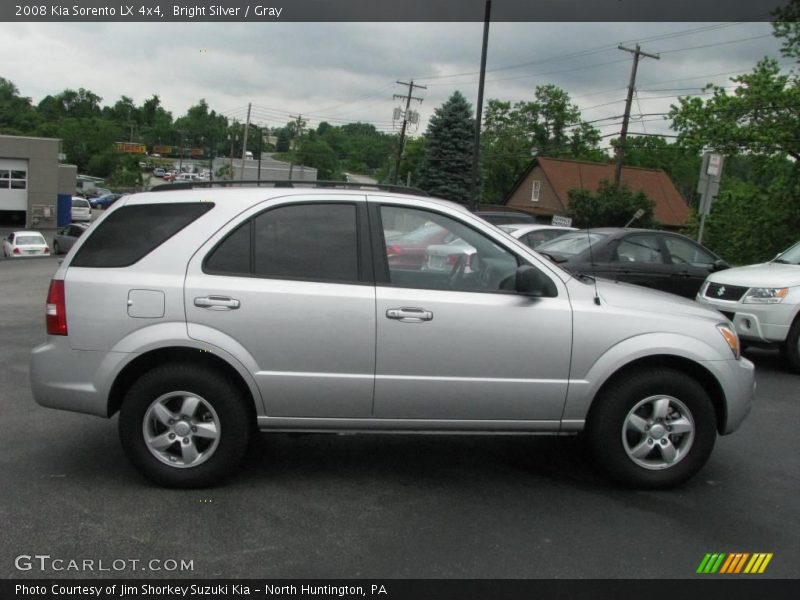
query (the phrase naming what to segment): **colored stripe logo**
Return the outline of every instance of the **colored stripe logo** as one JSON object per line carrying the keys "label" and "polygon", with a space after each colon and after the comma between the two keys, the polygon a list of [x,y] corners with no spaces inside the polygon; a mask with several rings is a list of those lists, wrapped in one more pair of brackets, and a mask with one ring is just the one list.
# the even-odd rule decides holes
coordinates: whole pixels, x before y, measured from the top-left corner
{"label": "colored stripe logo", "polygon": [[762,574],[766,569],[773,556],[773,553],[707,553],[695,573],[702,574]]}

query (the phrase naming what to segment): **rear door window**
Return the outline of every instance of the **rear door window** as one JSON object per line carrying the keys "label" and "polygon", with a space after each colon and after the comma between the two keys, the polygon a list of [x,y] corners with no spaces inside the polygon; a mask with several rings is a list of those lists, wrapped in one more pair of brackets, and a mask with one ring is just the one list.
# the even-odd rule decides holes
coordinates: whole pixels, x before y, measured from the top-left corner
{"label": "rear door window", "polygon": [[245,275],[267,278],[354,283],[360,280],[358,225],[356,205],[347,203],[304,203],[276,207],[259,214],[242,224],[224,239],[207,257],[204,264],[204,271],[210,274],[227,275]]}

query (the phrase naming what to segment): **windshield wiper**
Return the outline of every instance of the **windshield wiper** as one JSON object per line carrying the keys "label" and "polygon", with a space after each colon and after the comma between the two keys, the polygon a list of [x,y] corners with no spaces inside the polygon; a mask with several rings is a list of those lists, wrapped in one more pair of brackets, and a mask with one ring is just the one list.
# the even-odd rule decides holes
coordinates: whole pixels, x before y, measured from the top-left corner
{"label": "windshield wiper", "polygon": [[772,261],[772,262],[776,263],[785,264],[794,264],[796,263],[779,258],[777,258]]}

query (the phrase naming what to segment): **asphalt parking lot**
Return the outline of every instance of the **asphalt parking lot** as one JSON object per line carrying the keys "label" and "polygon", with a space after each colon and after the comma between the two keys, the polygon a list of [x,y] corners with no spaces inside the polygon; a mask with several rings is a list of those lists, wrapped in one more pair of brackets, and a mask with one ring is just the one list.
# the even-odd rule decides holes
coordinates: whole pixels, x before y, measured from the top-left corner
{"label": "asphalt parking lot", "polygon": [[[260,437],[237,474],[223,487],[202,491],[161,490],[140,477],[124,457],[116,435],[116,421],[41,408],[33,402],[28,383],[29,349],[45,340],[44,305],[48,283],[59,259],[0,260],[0,523],[4,523],[0,548],[0,577],[70,577],[101,576],[169,577],[572,578],[692,578],[706,552],[769,552],[775,555],[762,577],[797,578],[800,574],[800,456],[797,433],[800,422],[800,376],[787,373],[777,353],[755,350],[747,354],[757,364],[758,400],[739,432],[720,439],[705,470],[688,484],[667,492],[636,492],[615,487],[593,469],[578,439],[557,437],[273,435]],[[18,571],[15,557],[36,554],[69,560],[192,560],[192,572],[123,569],[117,572]]]}

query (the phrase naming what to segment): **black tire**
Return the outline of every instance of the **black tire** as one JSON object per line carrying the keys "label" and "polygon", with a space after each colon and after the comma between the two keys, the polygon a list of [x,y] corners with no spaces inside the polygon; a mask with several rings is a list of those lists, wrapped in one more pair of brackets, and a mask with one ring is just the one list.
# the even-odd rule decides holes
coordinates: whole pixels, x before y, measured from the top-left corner
{"label": "black tire", "polygon": [[781,348],[781,352],[788,365],[789,369],[795,373],[800,373],[800,319],[796,319],[792,325],[786,340]]}
{"label": "black tire", "polygon": [[[707,393],[695,379],[679,371],[666,368],[645,370],[617,380],[608,385],[597,397],[590,412],[587,428],[587,440],[593,455],[599,464],[613,479],[627,486],[649,489],[669,488],[684,482],[697,473],[709,458],[716,439],[716,419],[714,409]],[[657,396],[667,396],[672,416],[687,411],[693,424],[693,437],[666,432],[665,426],[657,429],[650,424],[646,434],[625,425],[634,408],[640,406],[635,415],[646,414],[651,405],[643,402]],[[678,452],[679,458],[672,464],[658,465],[659,460],[667,462],[658,442],[665,439],[670,448],[686,446]],[[647,455],[639,458],[640,462],[648,463],[649,468],[640,464],[629,454],[640,441]]]}
{"label": "black tire", "polygon": [[[247,400],[233,383],[214,370],[184,363],[175,363],[158,366],[142,375],[131,387],[126,394],[121,407],[118,426],[121,442],[126,455],[142,474],[159,485],[176,488],[197,488],[215,485],[234,472],[245,452],[252,432],[253,420],[246,404]],[[145,439],[146,416],[156,400],[175,392],[186,392],[203,400],[200,410],[209,406],[214,410],[206,411],[206,417],[212,413],[219,424],[216,444],[202,461],[194,466],[174,466],[157,457],[155,451],[151,451]],[[161,457],[176,455],[176,462],[180,460],[181,441],[180,432],[174,445],[164,452]],[[165,428],[165,432],[174,431],[150,419],[146,419],[151,425]],[[197,447],[208,441],[197,435]],[[175,402],[186,396],[174,395]],[[190,432],[191,446],[196,444]]]}
{"label": "black tire", "polygon": [[61,254],[59,245],[58,244],[55,240],[53,243],[53,252],[55,255],[59,255]]}

